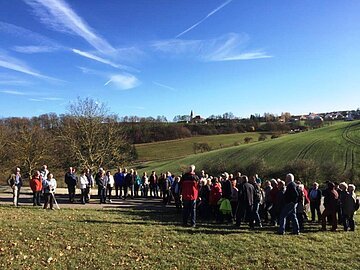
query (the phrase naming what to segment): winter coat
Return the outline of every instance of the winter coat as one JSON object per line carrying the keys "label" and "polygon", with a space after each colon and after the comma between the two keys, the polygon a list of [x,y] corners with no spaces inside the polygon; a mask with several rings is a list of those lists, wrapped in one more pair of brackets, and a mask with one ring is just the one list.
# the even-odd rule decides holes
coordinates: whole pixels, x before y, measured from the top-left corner
{"label": "winter coat", "polygon": [[89,183],[88,184],[88,179],[86,175],[81,175],[79,181],[79,188],[81,189],[85,189]]}
{"label": "winter coat", "polygon": [[197,200],[198,196],[199,183],[199,179],[197,175],[194,173],[185,173],[180,181],[180,183],[182,195],[183,200],[189,200],[194,201],[192,200]]}
{"label": "winter coat", "polygon": [[342,209],[343,215],[351,216],[354,214],[355,210],[356,198],[356,194],[354,197],[354,194],[350,194],[349,192],[345,192],[347,193],[343,194],[342,203]]}
{"label": "winter coat", "polygon": [[211,188],[209,198],[209,204],[212,205],[217,205],[217,203],[220,199],[222,194],[222,190],[221,185],[220,183],[215,183]]}
{"label": "winter coat", "polygon": [[39,178],[33,177],[30,181],[30,186],[32,191],[34,192],[38,192],[42,191],[42,182],[40,178],[39,176]]}
{"label": "winter coat", "polygon": [[51,179],[46,179],[42,181],[43,192],[46,194],[50,193],[51,192],[55,193],[54,192],[56,191],[57,183],[55,179],[53,178]]}

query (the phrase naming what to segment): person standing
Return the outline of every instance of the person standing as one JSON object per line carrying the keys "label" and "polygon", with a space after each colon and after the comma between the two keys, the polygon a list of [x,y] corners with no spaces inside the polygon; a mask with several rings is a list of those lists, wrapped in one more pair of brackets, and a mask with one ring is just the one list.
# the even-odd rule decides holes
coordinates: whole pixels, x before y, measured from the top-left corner
{"label": "person standing", "polygon": [[30,186],[33,193],[33,206],[42,206],[40,202],[40,197],[42,189],[42,185],[41,176],[39,171],[35,171],[35,172],[31,180],[30,181]]}
{"label": "person standing", "polygon": [[86,175],[88,182],[86,189],[86,193],[87,195],[85,199],[86,203],[89,203],[91,198],[91,191],[94,186],[94,178],[92,174],[91,173],[90,169],[86,169]]}
{"label": "person standing", "polygon": [[[122,198],[122,179],[123,181],[122,173],[122,169],[119,167],[117,172],[114,175],[115,186],[116,198],[120,198],[121,196]],[[119,190],[120,192],[120,197],[119,196]]]}
{"label": "person standing", "polygon": [[106,183],[107,178],[103,169],[104,168],[100,168],[98,174],[97,172],[95,180],[98,187],[98,194],[100,199],[100,203],[106,203],[106,193],[107,181]]}
{"label": "person standing", "polygon": [[113,175],[112,176],[111,171],[107,171],[106,174],[107,189],[108,193],[108,199],[109,203],[112,203],[112,191],[115,183]]}
{"label": "person standing", "polygon": [[313,183],[313,188],[311,189],[309,194],[310,198],[310,203],[311,217],[311,221],[314,222],[315,222],[316,217],[315,216],[315,212],[316,212],[318,220],[319,223],[321,220],[321,215],[320,206],[321,202],[322,194],[321,190],[319,188],[319,184],[316,182]]}
{"label": "person standing", "polygon": [[292,230],[293,234],[299,234],[299,226],[296,214],[296,210],[298,202],[299,196],[294,179],[294,175],[290,173],[286,175],[285,184],[286,182],[286,190],[284,194],[284,205],[280,213],[278,234],[282,235],[285,234],[285,230],[287,219],[291,219],[292,225]]}
{"label": "person standing", "polygon": [[158,197],[158,185],[157,187],[158,182],[158,178],[155,171],[152,171],[152,172],[149,178],[150,195],[150,196],[154,197]]}
{"label": "person standing", "polygon": [[199,182],[199,178],[198,177],[195,173],[195,165],[191,165],[189,168],[188,172],[183,175],[181,181],[180,179],[180,184],[183,202],[183,226],[187,226],[189,215],[191,218],[191,225],[192,227],[196,227],[196,201],[198,197]]}
{"label": "person standing", "polygon": [[47,167],[48,166],[44,164],[41,169],[40,172],[41,178],[42,180],[46,180],[48,177],[49,171]]}
{"label": "person standing", "polygon": [[84,204],[86,203],[87,193],[87,189],[89,182],[88,184],[88,179],[86,175],[86,170],[83,170],[79,178],[79,187],[81,191],[81,196],[80,201],[83,205]]}
{"label": "person standing", "polygon": [[325,231],[326,227],[327,217],[330,217],[330,221],[332,226],[332,231],[336,231],[337,227],[337,220],[336,216],[338,208],[339,202],[339,195],[337,191],[335,189],[335,184],[332,182],[328,182],[327,185],[327,189],[323,192],[324,198],[324,208],[325,208],[321,215],[322,230]]}
{"label": "person standing", "polygon": [[14,206],[18,206],[20,191],[21,188],[23,184],[22,178],[20,172],[20,168],[17,167],[14,174],[13,175],[12,173],[7,181],[8,185],[12,188],[13,192],[13,202]]}
{"label": "person standing", "polygon": [[255,221],[252,217],[253,207],[254,204],[255,190],[254,186],[250,183],[248,178],[245,174],[242,178],[241,182],[238,186],[238,205],[236,213],[236,227],[240,227],[242,221],[249,222],[249,226],[253,228],[253,224],[252,221]]}
{"label": "person standing", "polygon": [[144,172],[141,180],[142,184],[142,190],[141,188],[142,197],[147,198],[148,196],[149,186],[149,182],[148,177],[146,172]]}
{"label": "person standing", "polygon": [[69,200],[70,203],[74,203],[76,186],[77,182],[77,178],[75,174],[75,170],[73,167],[69,167],[69,171],[65,174],[65,182],[67,186],[68,190]]}
{"label": "person standing", "polygon": [[57,184],[55,179],[53,176],[53,174],[48,172],[47,177],[45,180],[44,178],[42,182],[44,197],[44,209],[47,209],[49,204],[50,204],[50,209],[53,210],[54,196],[54,192],[55,194]]}
{"label": "person standing", "polygon": [[135,198],[134,197],[134,190],[135,178],[134,171],[132,168],[129,173],[126,175],[125,180],[125,184],[126,188],[125,189],[126,191],[124,195],[124,199],[126,199],[128,195],[128,191],[130,188],[131,199]]}

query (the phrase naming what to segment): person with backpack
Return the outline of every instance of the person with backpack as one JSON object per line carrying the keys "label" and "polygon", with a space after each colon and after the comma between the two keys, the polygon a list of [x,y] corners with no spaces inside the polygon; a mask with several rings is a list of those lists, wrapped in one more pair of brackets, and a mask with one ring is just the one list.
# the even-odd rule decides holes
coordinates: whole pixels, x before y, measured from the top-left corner
{"label": "person with backpack", "polygon": [[284,205],[282,208],[279,219],[279,225],[278,234],[283,235],[285,234],[285,230],[287,219],[290,219],[292,223],[292,233],[295,234],[299,234],[299,226],[296,214],[296,209],[298,204],[299,194],[294,181],[294,175],[290,173],[288,174],[287,174],[285,179],[286,189],[283,200],[284,200]]}

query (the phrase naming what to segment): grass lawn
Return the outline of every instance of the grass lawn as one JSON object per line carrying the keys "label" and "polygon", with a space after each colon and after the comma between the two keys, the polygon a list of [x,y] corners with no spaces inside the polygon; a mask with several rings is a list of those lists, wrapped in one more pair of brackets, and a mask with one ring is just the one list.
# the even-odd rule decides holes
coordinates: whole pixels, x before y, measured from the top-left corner
{"label": "grass lawn", "polygon": [[[193,146],[194,143],[207,143],[211,146],[212,150],[224,148],[229,147],[236,145],[244,144],[244,138],[249,137],[253,139],[253,142],[258,140],[261,133],[257,132],[250,132],[246,133],[224,134],[220,135],[198,136],[189,138],[151,143],[139,144],[136,145],[136,149],[138,153],[140,161],[145,161],[164,160],[182,157],[189,155],[194,153]],[[269,140],[271,136],[269,133],[264,133],[268,136]]]}
{"label": "grass lawn", "polygon": [[250,231],[245,227],[238,229],[225,225],[199,223],[198,229],[180,227],[180,217],[173,208],[162,208],[151,210],[114,209],[110,210],[78,209],[63,209],[59,211],[52,211],[29,207],[14,208],[9,206],[0,206],[0,269],[165,269],[343,269],[360,269],[360,253],[357,247],[360,240],[360,232],[319,232],[319,225],[306,225],[307,231],[299,236],[286,235],[282,236],[274,234],[274,228],[266,227],[258,231]]}

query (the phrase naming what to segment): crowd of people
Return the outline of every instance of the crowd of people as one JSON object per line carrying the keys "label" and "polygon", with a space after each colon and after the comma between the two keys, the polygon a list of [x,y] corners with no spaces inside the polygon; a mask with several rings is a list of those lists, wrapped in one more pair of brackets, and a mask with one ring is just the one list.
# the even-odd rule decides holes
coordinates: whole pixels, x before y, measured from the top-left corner
{"label": "crowd of people", "polygon": [[[198,176],[195,172],[195,166],[191,165],[188,171],[180,176],[174,176],[169,171],[158,175],[153,170],[149,176],[145,172],[140,177],[135,169],[118,168],[114,176],[110,170],[106,171],[101,167],[95,175],[88,169],[84,169],[78,175],[73,167],[69,168],[64,178],[68,191],[68,199],[71,204],[76,202],[76,188],[80,189],[79,203],[85,204],[90,202],[92,189],[97,187],[99,203],[112,203],[114,198],[125,200],[129,198],[144,197],[161,198],[164,205],[174,204],[178,212],[182,211],[183,226],[189,226],[196,227],[196,221],[197,217],[205,221],[231,224],[238,227],[243,223],[247,224],[250,229],[260,228],[264,225],[273,226],[278,226],[277,234],[283,234],[291,228],[293,234],[298,234],[304,230],[304,222],[320,223],[322,230],[326,230],[326,226],[330,223],[332,232],[337,230],[338,224],[342,224],[345,231],[355,231],[354,213],[359,207],[359,200],[356,196],[354,184],[326,182],[325,189],[320,189],[319,184],[315,182],[309,190],[302,182],[296,180],[293,174],[287,174],[284,180],[279,179],[263,180],[256,175],[249,177],[238,172],[234,175],[225,172],[216,177],[211,176],[202,171]],[[49,206],[53,210],[57,181],[44,164],[40,170],[34,172],[30,180],[30,186],[33,192],[33,206],[40,206],[43,199],[45,209]],[[8,179],[8,184],[13,188],[13,202],[17,207],[20,191],[23,184],[19,167]],[[310,209],[310,217],[308,217],[308,209]]]}

